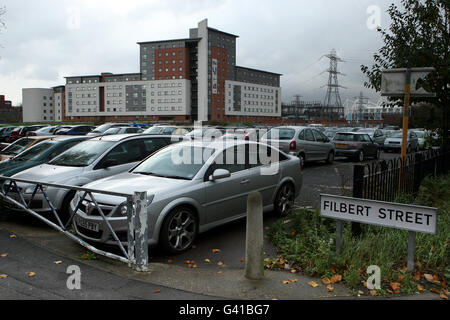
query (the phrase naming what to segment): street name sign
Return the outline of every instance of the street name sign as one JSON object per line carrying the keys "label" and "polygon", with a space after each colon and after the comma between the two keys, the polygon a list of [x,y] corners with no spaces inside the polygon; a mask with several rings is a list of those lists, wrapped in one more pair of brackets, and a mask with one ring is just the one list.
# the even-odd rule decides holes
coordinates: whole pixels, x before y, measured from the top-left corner
{"label": "street name sign", "polygon": [[412,205],[371,200],[354,198],[332,195],[320,194],[321,203],[320,214],[321,216],[340,220],[357,222],[367,224],[390,227],[415,232],[419,232],[431,234],[436,234],[437,224],[437,209],[435,208]]}

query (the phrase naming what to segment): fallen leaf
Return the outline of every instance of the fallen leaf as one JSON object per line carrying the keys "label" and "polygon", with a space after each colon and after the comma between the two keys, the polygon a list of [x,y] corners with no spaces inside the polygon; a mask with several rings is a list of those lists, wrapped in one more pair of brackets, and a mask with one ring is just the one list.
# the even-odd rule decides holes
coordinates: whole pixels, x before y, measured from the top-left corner
{"label": "fallen leaf", "polygon": [[359,296],[364,295],[364,292],[360,290],[358,292],[358,297],[361,297]]}
{"label": "fallen leaf", "polygon": [[222,271],[218,271],[217,274],[222,274],[223,272]]}
{"label": "fallen leaf", "polygon": [[12,234],[11,233],[10,238],[16,238],[16,235]]}
{"label": "fallen leaf", "polygon": [[153,290],[153,294],[160,293],[161,291],[162,290],[158,289],[154,291]]}
{"label": "fallen leaf", "polygon": [[173,260],[169,260],[166,262],[170,263],[173,263]]}
{"label": "fallen leaf", "polygon": [[416,281],[420,281],[421,277],[421,276],[420,272],[415,272],[413,276],[414,280]]}
{"label": "fallen leaf", "polygon": [[206,263],[210,263],[211,262],[210,259],[206,259],[204,260]]}
{"label": "fallen leaf", "polygon": [[404,278],[404,275],[398,275],[398,281],[400,281],[400,282],[404,280],[405,276]]}
{"label": "fallen leaf", "polygon": [[441,293],[440,296],[441,299],[448,300],[448,296],[443,293]]}
{"label": "fallen leaf", "polygon": [[393,290],[387,289],[387,292],[391,294],[395,293],[392,291]]}
{"label": "fallen leaf", "polygon": [[447,284],[444,280],[442,283],[441,281],[441,285],[444,289],[447,285]]}
{"label": "fallen leaf", "polygon": [[406,272],[407,271],[407,267],[406,266],[400,270],[403,272]]}
{"label": "fallen leaf", "polygon": [[333,274],[336,274],[337,273],[335,268],[333,267],[330,268]]}
{"label": "fallen leaf", "polygon": [[293,269],[289,272],[294,273],[298,272],[296,271],[298,270]]}
{"label": "fallen leaf", "polygon": [[288,279],[289,282],[293,283],[296,282],[294,283],[298,282],[298,279]]}
{"label": "fallen leaf", "polygon": [[192,249],[196,249],[198,247],[196,245],[192,245]]}
{"label": "fallen leaf", "polygon": [[240,262],[244,263],[245,262],[245,258],[241,258],[240,261]]}
{"label": "fallen leaf", "polygon": [[3,258],[7,257],[8,255],[8,253],[2,253],[4,254],[0,254],[0,257]]}
{"label": "fallen leaf", "polygon": [[198,265],[197,264],[193,264],[192,267],[193,268],[198,268]]}
{"label": "fallen leaf", "polygon": [[330,292],[334,291],[334,288],[330,283],[327,287],[328,292]]}
{"label": "fallen leaf", "polygon": [[282,280],[282,283],[284,284],[288,284],[291,283],[287,280]]}
{"label": "fallen leaf", "polygon": [[374,290],[371,290],[369,291],[371,295],[371,296],[375,296],[377,292],[377,291],[373,289]]}
{"label": "fallen leaf", "polygon": [[326,278],[322,278],[321,280],[324,285],[329,285],[331,283],[330,279],[325,277]]}
{"label": "fallen leaf", "polygon": [[213,249],[212,252],[215,253],[219,253],[222,251],[219,249]]}
{"label": "fallen leaf", "polygon": [[8,277],[8,275],[4,274],[0,274],[0,279],[3,279]]}
{"label": "fallen leaf", "polygon": [[28,277],[34,277],[36,274],[33,272],[29,272],[27,273]]}
{"label": "fallen leaf", "polygon": [[440,282],[439,276],[437,275],[433,275],[433,281],[436,282]]}
{"label": "fallen leaf", "polygon": [[425,289],[422,285],[418,284],[420,285],[417,285],[417,288],[419,292],[421,292],[425,291]]}
{"label": "fallen leaf", "polygon": [[216,264],[219,266],[222,266],[223,264],[224,263],[220,261]]}
{"label": "fallen leaf", "polygon": [[432,292],[438,294],[439,294],[442,292],[438,289],[433,288],[429,290]]}
{"label": "fallen leaf", "polygon": [[270,227],[265,226],[267,227],[263,228],[266,230],[270,230]]}
{"label": "fallen leaf", "polygon": [[365,286],[367,288],[368,285],[367,282],[363,281],[364,288]]}
{"label": "fallen leaf", "polygon": [[434,280],[432,275],[430,274],[424,274],[424,278],[428,281],[433,282],[433,280]]}
{"label": "fallen leaf", "polygon": [[191,264],[191,261],[187,260],[183,262],[186,264]]}
{"label": "fallen leaf", "polygon": [[400,290],[401,284],[397,282],[391,282],[390,285],[394,292],[395,293],[400,293]]}
{"label": "fallen leaf", "polygon": [[319,286],[319,284],[315,283],[317,282],[311,281],[307,283],[309,284],[309,285],[313,287],[314,287],[314,288]]}
{"label": "fallen leaf", "polygon": [[53,263],[58,265],[62,263],[62,261],[53,261],[55,262]]}
{"label": "fallen leaf", "polygon": [[444,294],[449,295],[450,293],[446,288],[441,289],[443,290]]}
{"label": "fallen leaf", "polygon": [[291,232],[291,236],[295,236],[296,232],[296,230],[294,230]]}
{"label": "fallen leaf", "polygon": [[337,283],[341,281],[342,281],[342,275],[338,274],[336,274],[332,276],[330,280],[332,284],[333,283]]}

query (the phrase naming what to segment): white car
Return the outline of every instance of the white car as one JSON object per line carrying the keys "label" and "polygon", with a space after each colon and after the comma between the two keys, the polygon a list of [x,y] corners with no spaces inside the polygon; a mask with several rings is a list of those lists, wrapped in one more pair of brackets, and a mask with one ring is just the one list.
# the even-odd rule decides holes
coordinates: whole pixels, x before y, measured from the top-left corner
{"label": "white car", "polygon": [[[113,135],[94,138],[80,143],[53,159],[49,163],[30,168],[11,177],[20,179],[75,186],[81,186],[91,182],[127,171],[136,165],[142,160],[156,151],[170,144],[174,140],[169,137],[142,135]],[[55,209],[60,210],[63,220],[67,218],[69,204],[75,194],[71,190],[47,187],[46,192]],[[37,212],[51,211],[43,193],[36,193],[30,208]],[[17,183],[27,203],[31,198],[35,188],[34,184]],[[18,199],[18,193],[10,195]]]}

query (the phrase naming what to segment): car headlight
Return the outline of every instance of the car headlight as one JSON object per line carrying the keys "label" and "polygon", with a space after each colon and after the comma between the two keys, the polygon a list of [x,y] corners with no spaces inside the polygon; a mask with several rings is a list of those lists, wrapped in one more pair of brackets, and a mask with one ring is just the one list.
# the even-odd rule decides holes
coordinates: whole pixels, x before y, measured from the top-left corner
{"label": "car headlight", "polygon": [[[34,190],[35,192],[36,186],[29,186],[24,189],[24,193],[27,194],[33,194]],[[48,186],[42,186],[42,190],[47,192]],[[36,193],[39,194],[37,193],[42,193],[41,189],[39,189],[41,188],[37,189]]]}
{"label": "car headlight", "polygon": [[[123,216],[127,216],[127,203],[125,202],[121,204],[116,212],[121,215]],[[147,196],[147,207],[151,204],[154,198],[154,195],[149,195],[151,196]],[[133,209],[135,209],[134,203],[133,205]]]}

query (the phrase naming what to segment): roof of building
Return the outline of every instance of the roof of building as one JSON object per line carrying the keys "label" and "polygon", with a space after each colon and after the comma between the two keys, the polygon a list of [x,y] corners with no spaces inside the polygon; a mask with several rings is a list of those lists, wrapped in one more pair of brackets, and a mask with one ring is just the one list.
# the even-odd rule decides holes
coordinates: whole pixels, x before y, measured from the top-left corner
{"label": "roof of building", "polygon": [[249,70],[252,71],[260,72],[265,73],[281,76],[282,74],[271,72],[266,71],[257,69],[249,68],[248,67],[236,66],[236,68]]}
{"label": "roof of building", "polygon": [[201,40],[201,38],[183,38],[179,39],[175,39],[163,40],[152,41],[138,42],[136,43],[140,45],[143,44],[154,44],[159,43],[176,42],[182,41],[189,42],[196,42]]}

